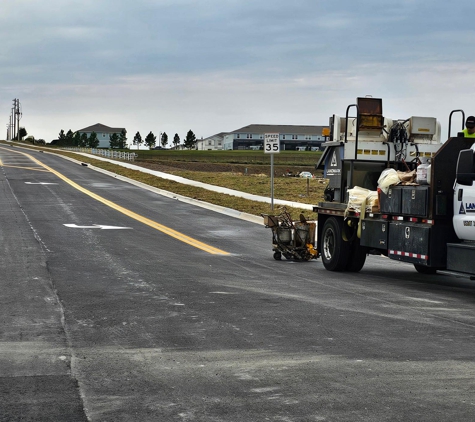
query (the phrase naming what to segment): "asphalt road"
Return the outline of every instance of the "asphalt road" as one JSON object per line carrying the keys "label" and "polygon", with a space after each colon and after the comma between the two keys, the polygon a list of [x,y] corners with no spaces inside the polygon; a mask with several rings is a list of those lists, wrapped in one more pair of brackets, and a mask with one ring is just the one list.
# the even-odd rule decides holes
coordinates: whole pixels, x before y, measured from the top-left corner
{"label": "asphalt road", "polygon": [[475,284],[450,277],[420,275],[410,266],[381,257],[370,257],[360,274],[325,272],[320,260],[301,263],[272,259],[269,228],[161,196],[53,155],[0,146],[0,318],[0,421],[431,421],[473,421],[475,417]]}

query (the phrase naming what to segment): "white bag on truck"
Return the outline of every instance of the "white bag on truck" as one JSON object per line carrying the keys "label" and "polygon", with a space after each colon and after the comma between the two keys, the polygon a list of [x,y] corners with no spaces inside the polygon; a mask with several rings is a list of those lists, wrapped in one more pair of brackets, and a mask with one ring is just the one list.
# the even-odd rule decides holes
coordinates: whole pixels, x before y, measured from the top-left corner
{"label": "white bag on truck", "polygon": [[348,198],[347,211],[351,211],[360,212],[362,204],[365,203],[366,200],[371,191],[367,189],[357,186],[353,188],[348,190]]}
{"label": "white bag on truck", "polygon": [[384,170],[383,171],[378,180],[378,188],[383,192],[384,192],[386,195],[388,191],[390,186],[396,185],[400,183],[400,179],[396,170],[392,168],[388,168]]}

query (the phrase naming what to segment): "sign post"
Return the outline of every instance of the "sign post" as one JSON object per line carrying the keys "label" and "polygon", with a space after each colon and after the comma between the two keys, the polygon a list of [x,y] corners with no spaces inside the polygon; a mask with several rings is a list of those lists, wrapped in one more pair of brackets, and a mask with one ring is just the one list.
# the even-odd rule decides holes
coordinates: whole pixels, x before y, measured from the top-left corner
{"label": "sign post", "polygon": [[274,153],[280,153],[280,139],[279,133],[266,133],[264,136],[264,152],[271,154],[271,210],[274,211]]}

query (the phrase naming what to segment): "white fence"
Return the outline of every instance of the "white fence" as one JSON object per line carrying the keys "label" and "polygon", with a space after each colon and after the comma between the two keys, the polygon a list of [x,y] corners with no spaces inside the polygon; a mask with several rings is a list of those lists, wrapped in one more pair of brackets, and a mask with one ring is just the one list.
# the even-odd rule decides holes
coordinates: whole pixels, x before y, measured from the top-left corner
{"label": "white fence", "polygon": [[60,148],[62,149],[70,151],[86,153],[95,155],[99,155],[107,158],[125,160],[130,161],[134,161],[138,154],[134,153],[111,150],[91,148],[68,147],[66,148]]}

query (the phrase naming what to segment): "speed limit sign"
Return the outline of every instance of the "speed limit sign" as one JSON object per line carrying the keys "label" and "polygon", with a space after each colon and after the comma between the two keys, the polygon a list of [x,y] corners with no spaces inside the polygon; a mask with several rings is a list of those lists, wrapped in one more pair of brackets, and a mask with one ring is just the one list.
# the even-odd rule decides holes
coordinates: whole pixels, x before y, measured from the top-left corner
{"label": "speed limit sign", "polygon": [[280,151],[280,147],[279,134],[277,133],[266,133],[264,136],[264,152],[267,153],[279,153]]}

